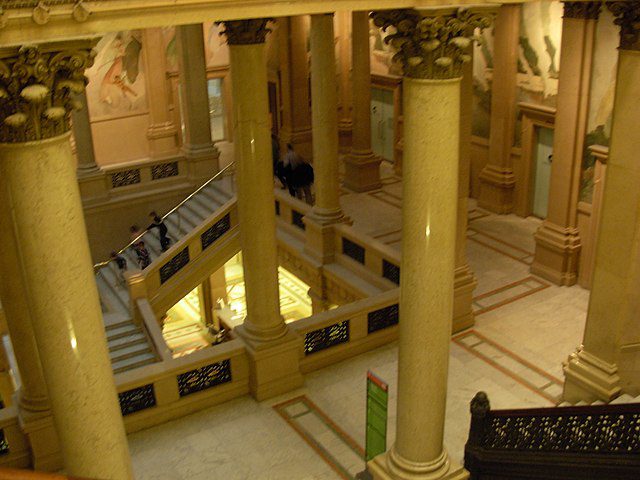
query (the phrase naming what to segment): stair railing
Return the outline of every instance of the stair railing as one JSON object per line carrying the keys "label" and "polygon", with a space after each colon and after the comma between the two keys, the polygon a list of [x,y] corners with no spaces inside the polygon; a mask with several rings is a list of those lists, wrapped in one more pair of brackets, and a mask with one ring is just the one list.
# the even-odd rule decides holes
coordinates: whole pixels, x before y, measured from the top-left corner
{"label": "stair railing", "polygon": [[513,480],[526,479],[550,480],[555,479],[605,479],[610,480],[637,479],[640,471],[640,403],[626,404],[503,410],[491,410],[488,396],[480,391],[471,402],[471,424],[468,440],[465,446],[465,467],[471,474],[471,479]]}
{"label": "stair railing", "polygon": [[[236,164],[235,162],[231,162],[223,168],[212,177],[165,214],[162,218],[163,222],[172,214],[178,210],[178,230],[181,231],[181,216],[178,209],[187,203],[192,198],[199,193],[211,183],[221,177]],[[117,252],[118,255],[122,255],[129,248],[138,243],[147,232],[148,230],[145,229],[125,246]],[[99,269],[111,263],[113,260],[105,260],[107,261],[100,262],[94,265],[94,271]]]}

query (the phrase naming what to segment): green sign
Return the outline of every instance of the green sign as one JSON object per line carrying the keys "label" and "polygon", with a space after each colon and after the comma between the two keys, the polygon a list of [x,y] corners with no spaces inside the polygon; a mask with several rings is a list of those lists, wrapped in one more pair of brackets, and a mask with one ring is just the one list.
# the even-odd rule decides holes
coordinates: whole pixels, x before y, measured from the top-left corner
{"label": "green sign", "polygon": [[369,370],[367,373],[367,408],[366,439],[365,456],[367,462],[376,456],[386,451],[387,414],[388,396],[388,385]]}

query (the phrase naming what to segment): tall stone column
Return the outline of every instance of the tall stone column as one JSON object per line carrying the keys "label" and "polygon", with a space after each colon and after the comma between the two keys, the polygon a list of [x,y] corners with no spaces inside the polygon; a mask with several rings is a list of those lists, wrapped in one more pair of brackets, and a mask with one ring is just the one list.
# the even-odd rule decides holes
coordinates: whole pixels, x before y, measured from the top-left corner
{"label": "tall stone column", "polygon": [[149,125],[147,131],[147,137],[149,144],[150,155],[154,158],[160,158],[175,155],[177,151],[177,131],[170,114],[168,106],[169,95],[166,74],[166,60],[164,52],[152,47],[164,45],[161,28],[148,28],[143,30],[143,43],[146,47],[143,57],[145,62],[147,92],[149,111]]}
{"label": "tall stone column", "polygon": [[279,310],[279,301],[277,247],[275,224],[273,182],[265,49],[268,19],[247,20],[223,22],[229,46],[234,104],[234,120],[237,194],[241,244],[247,307],[247,315],[242,326],[236,329],[247,344],[252,364],[250,384],[253,395],[259,399],[279,394],[301,385],[302,379],[298,366],[299,339],[286,326]]}
{"label": "tall stone column", "polygon": [[640,17],[640,1],[621,2],[606,2],[621,29],[611,139],[600,221],[600,229],[596,245],[596,255],[592,289],[582,345],[570,356],[565,368],[564,398],[570,402],[600,400],[609,401],[623,391],[636,392],[640,387],[640,354],[635,346],[640,342],[640,326],[638,322],[640,278],[640,168],[638,161],[640,138],[637,133],[637,126],[640,122]]}
{"label": "tall stone column", "polygon": [[220,153],[212,141],[211,134],[204,40],[202,24],[176,26],[176,42],[178,47],[179,81],[182,120],[184,125],[184,135],[182,151],[189,161],[191,176],[205,180],[209,178],[219,170],[218,160]]}
{"label": "tall stone column", "polygon": [[352,141],[353,127],[355,120],[352,116],[352,110],[354,98],[351,79],[352,75],[352,44],[351,39],[352,25],[350,11],[342,10],[344,11],[337,12],[334,18],[334,26],[337,31],[335,42],[337,42],[338,107],[338,123],[339,151],[347,153],[350,149]]}
{"label": "tall stone column", "polygon": [[375,155],[371,148],[371,83],[370,60],[369,21],[367,12],[352,12],[352,60],[353,64],[352,77],[353,91],[358,93],[353,98],[353,120],[351,153],[344,158],[345,168],[345,174],[344,183],[347,188],[358,192],[362,192],[380,188],[380,166],[381,158]]}
{"label": "tall stone column", "polygon": [[395,27],[398,33],[391,35],[390,43],[396,47],[404,68],[403,94],[404,136],[401,290],[400,295],[401,321],[399,335],[398,385],[396,441],[389,451],[373,459],[368,465],[374,479],[468,479],[468,473],[450,458],[443,445],[450,335],[452,323],[459,151],[460,109],[460,81],[464,64],[472,60],[468,52],[471,42],[464,32],[488,26],[488,18],[470,10],[444,8],[440,9],[375,12],[372,17],[379,28]]}
{"label": "tall stone column", "polygon": [[531,268],[531,272],[560,285],[572,285],[576,283],[581,242],[577,225],[577,206],[579,195],[581,169],[587,128],[593,55],[596,25],[601,2],[564,2],[564,13],[562,29],[562,41],[556,118],[547,217],[534,235],[536,242],[535,256]]}
{"label": "tall stone column", "polygon": [[[84,88],[84,70],[93,63],[92,40],[3,49],[0,59],[0,90],[6,101],[1,104],[3,121],[0,125],[0,216],[3,227],[0,232],[0,244],[15,248],[10,252],[19,264],[19,278],[0,276],[5,309],[15,302],[24,301],[27,306],[50,400],[56,429],[60,438],[66,472],[71,475],[94,478],[132,479],[131,463],[108,352],[99,299],[93,272],[82,208],[69,141],[71,92]],[[22,287],[23,300],[3,295]]]}
{"label": "tall stone column", "polygon": [[489,161],[480,174],[480,191],[478,201],[479,206],[496,213],[508,213],[513,211],[515,178],[511,156],[511,152],[514,141],[516,120],[517,98],[516,82],[519,41],[519,30],[521,11],[521,4],[502,4],[499,9],[494,28],[494,61],[492,91],[489,148]]}
{"label": "tall stone column", "polygon": [[315,182],[315,204],[310,215],[305,217],[306,233],[305,251],[323,263],[330,262],[334,253],[334,235],[331,225],[345,221],[340,202],[340,186],[338,157],[339,147],[337,117],[337,89],[336,76],[326,72],[335,72],[335,56],[333,14],[319,14],[311,16],[311,63],[312,121]]}
{"label": "tall stone column", "polygon": [[283,122],[280,132],[281,149],[285,153],[288,142],[292,145],[295,151],[309,161],[312,159],[312,142],[309,73],[309,64],[307,48],[309,29],[309,16],[295,16],[279,19],[279,29],[278,33],[280,45],[279,49],[281,77],[282,117]]}

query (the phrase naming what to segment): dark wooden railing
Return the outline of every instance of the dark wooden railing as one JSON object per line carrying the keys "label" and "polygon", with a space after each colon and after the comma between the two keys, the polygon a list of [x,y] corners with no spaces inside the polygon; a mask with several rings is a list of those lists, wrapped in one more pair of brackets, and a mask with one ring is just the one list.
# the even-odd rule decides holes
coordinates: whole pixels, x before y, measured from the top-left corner
{"label": "dark wooden railing", "polygon": [[478,392],[471,403],[471,424],[469,436],[465,449],[465,467],[471,474],[471,480],[571,480],[575,479],[622,480],[640,479],[640,403],[629,404],[508,410],[491,410],[488,398],[484,392]]}

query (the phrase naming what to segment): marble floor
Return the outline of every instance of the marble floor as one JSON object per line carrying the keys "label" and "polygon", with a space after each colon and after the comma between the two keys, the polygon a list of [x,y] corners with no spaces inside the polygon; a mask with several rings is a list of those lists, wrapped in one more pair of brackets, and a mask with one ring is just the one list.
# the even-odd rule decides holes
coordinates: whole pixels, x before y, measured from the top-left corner
{"label": "marble floor", "polygon": [[[128,436],[137,479],[249,479],[316,480],[350,478],[363,466],[362,449],[364,445],[366,372],[370,369],[389,384],[388,446],[394,442],[396,417],[397,345],[391,344],[307,375],[304,387],[281,397],[262,402],[245,397]],[[452,457],[461,462],[469,425],[469,402],[479,389],[487,392],[493,408],[543,407],[556,405],[561,391],[562,363],[581,341],[587,307],[589,292],[579,287],[556,287],[528,272],[534,247],[532,234],[540,223],[535,219],[493,215],[479,209],[470,201],[467,258],[478,279],[473,306],[476,313],[476,326],[454,336],[451,341],[445,436],[445,444]],[[400,248],[399,213],[401,198],[400,181],[388,173],[380,191],[365,194],[343,193],[343,208],[354,221],[354,226],[395,248]]]}

